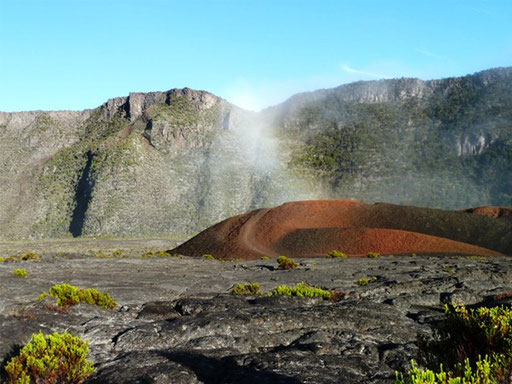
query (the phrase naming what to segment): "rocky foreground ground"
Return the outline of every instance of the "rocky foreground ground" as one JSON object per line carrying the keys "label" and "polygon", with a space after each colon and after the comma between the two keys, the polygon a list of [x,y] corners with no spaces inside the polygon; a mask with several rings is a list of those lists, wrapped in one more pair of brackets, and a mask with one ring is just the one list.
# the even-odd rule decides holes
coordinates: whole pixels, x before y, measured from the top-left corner
{"label": "rocky foreground ground", "polygon": [[[136,257],[99,259],[87,255],[69,254],[43,258],[39,261],[0,263],[0,359],[5,361],[36,332],[68,331],[89,341],[96,372],[88,383],[383,383],[393,382],[396,370],[404,371],[418,350],[415,343],[418,334],[429,334],[432,325],[443,316],[443,303],[454,302],[472,305],[510,303],[507,293],[512,292],[512,257],[483,258],[479,257],[404,256],[350,259],[299,259],[299,269],[278,271],[276,260],[263,260],[224,262],[189,257],[145,258]],[[95,288],[111,294],[120,305],[114,312],[81,304],[64,313],[47,309],[45,302],[36,301],[38,295],[58,283],[69,283],[80,287]],[[339,301],[282,297],[255,297],[235,296],[229,293],[237,283],[259,282],[265,292],[281,284],[293,284],[301,282],[343,291]],[[12,274],[13,268],[25,268],[29,275],[23,279]],[[357,280],[369,277],[368,285],[358,285]]]}

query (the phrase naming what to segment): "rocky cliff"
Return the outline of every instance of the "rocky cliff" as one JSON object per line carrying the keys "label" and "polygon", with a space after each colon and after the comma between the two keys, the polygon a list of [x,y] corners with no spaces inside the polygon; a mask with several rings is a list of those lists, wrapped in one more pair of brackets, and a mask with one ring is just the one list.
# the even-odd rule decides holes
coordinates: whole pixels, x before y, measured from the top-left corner
{"label": "rocky cliff", "polygon": [[332,89],[297,95],[282,104],[257,113],[245,111],[210,93],[184,88],[165,92],[135,93],[110,100],[96,109],[81,111],[0,113],[0,238],[61,237],[88,235],[129,235],[144,236],[167,233],[191,234],[234,214],[291,200],[340,197],[457,209],[480,205],[512,205],[512,67],[485,71],[471,76],[431,81],[403,79],[353,83]]}

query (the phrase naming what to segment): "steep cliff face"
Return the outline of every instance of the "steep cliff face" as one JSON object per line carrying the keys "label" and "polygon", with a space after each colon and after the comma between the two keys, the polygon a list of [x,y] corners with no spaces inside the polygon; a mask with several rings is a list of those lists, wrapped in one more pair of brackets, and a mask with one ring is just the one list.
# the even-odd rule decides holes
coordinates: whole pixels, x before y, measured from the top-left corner
{"label": "steep cliff face", "polygon": [[384,201],[443,208],[460,208],[482,204],[512,205],[512,68],[499,68],[464,77],[430,81],[414,79],[385,80],[350,84],[335,88],[295,96],[281,105],[269,109],[267,113],[291,146],[290,166],[305,173],[315,173],[323,182],[328,184],[333,195],[375,201]]}
{"label": "steep cliff face", "polygon": [[315,198],[351,197],[369,201],[384,201],[445,208],[461,208],[480,205],[512,205],[512,68],[485,71],[471,76],[431,81],[403,79],[353,83],[332,89],[296,95],[284,103],[258,113],[245,111],[210,93],[186,88],[164,92],[136,93],[109,100],[99,108],[78,112],[42,112],[0,113],[0,238],[39,237],[62,237],[86,235],[152,235],[164,233],[191,234],[234,214],[291,200]]}
{"label": "steep cliff face", "polygon": [[281,167],[267,164],[270,154],[258,134],[262,128],[256,115],[240,109],[209,93],[185,88],[145,94],[133,93],[126,97],[111,99],[97,109],[83,112],[48,112],[4,113],[0,115],[1,161],[3,186],[0,195],[0,238],[37,237],[59,237],[106,234],[143,236],[164,233],[189,234],[234,214],[266,204],[276,204],[286,198],[277,196]]}

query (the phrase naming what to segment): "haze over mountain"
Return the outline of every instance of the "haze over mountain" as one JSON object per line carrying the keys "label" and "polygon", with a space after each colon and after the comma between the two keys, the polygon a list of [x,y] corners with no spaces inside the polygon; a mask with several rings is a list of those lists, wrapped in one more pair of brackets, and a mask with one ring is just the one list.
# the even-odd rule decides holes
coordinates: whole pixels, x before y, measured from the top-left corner
{"label": "haze over mountain", "polygon": [[296,95],[283,103],[257,113],[246,111],[210,93],[188,89],[174,89],[166,92],[138,93],[109,100],[97,109],[78,111],[0,113],[0,238],[45,237],[63,237],[87,235],[154,235],[166,233],[191,234],[227,217],[253,209],[276,205],[286,201],[319,198],[354,198],[370,202],[382,201],[438,208],[460,209],[483,205],[512,205],[512,71],[511,67],[493,69],[462,77],[428,81],[416,79],[397,79],[353,83],[330,89]]}

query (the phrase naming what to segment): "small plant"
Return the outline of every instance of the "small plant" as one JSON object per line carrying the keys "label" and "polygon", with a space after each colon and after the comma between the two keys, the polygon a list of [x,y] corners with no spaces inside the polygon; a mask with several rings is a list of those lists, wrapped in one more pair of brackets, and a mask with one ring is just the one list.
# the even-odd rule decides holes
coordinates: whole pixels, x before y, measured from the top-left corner
{"label": "small plant", "polygon": [[271,258],[268,256],[264,256],[260,259],[263,260],[268,260]]}
{"label": "small plant", "polygon": [[39,296],[41,300],[47,297],[48,295],[57,299],[57,304],[59,308],[66,309],[70,306],[76,305],[80,303],[84,303],[98,306],[105,309],[114,309],[117,305],[117,303],[110,295],[91,288],[87,289],[79,288],[75,286],[67,284],[61,284],[52,286],[49,291],[44,293]]}
{"label": "small plant", "polygon": [[0,257],[0,262],[5,262],[6,261],[5,257]]}
{"label": "small plant", "polygon": [[24,347],[21,350],[19,355],[11,359],[5,368],[8,384],[54,383],[80,384],[89,376],[94,372],[93,362],[86,359],[89,352],[89,347],[87,342],[68,333],[61,334],[57,333],[45,336],[41,332],[32,336],[31,341]]}
{"label": "small plant", "polygon": [[380,257],[380,253],[374,252],[368,252],[366,255],[367,258],[378,258]]}
{"label": "small plant", "polygon": [[23,278],[27,277],[28,273],[26,269],[14,269],[12,273],[16,276]]}
{"label": "small plant", "polygon": [[278,268],[278,269],[285,270],[294,269],[298,267],[298,265],[295,261],[288,257],[284,256],[280,256],[277,258]]}
{"label": "small plant", "polygon": [[333,294],[331,291],[311,286],[304,282],[302,282],[294,286],[282,285],[275,288],[267,294],[270,296],[291,296],[302,297],[315,298],[320,297],[324,299],[330,299]]}
{"label": "small plant", "polygon": [[367,278],[362,278],[356,281],[356,285],[357,284],[361,286],[365,286],[372,282],[376,281],[377,279],[376,275],[371,277]]}
{"label": "small plant", "polygon": [[417,257],[417,254],[416,253],[412,253],[411,256],[412,257]]}
{"label": "small plant", "polygon": [[204,254],[201,256],[205,259],[210,260],[216,260],[214,256],[210,254]]}
{"label": "small plant", "polygon": [[231,293],[235,295],[262,295],[262,291],[261,293],[260,288],[261,287],[259,283],[248,283],[246,284],[237,284],[233,289]]}
{"label": "small plant", "polygon": [[328,258],[347,258],[347,255],[344,253],[340,251],[336,250],[331,250],[327,255]]}
{"label": "small plant", "polygon": [[457,272],[454,269],[450,268],[446,268],[442,270],[445,272],[450,274],[454,274]]}

